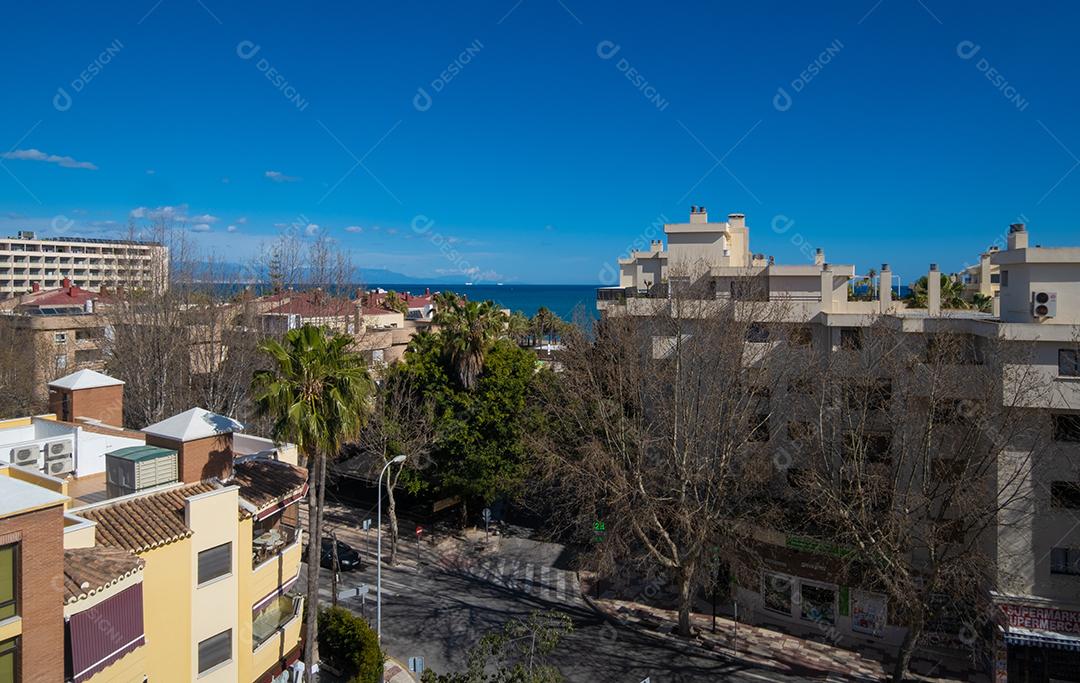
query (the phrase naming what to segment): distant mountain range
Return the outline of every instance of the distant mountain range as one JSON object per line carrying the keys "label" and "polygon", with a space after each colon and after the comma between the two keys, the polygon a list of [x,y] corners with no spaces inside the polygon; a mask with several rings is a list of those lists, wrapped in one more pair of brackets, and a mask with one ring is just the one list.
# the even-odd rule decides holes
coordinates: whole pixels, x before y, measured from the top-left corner
{"label": "distant mountain range", "polygon": [[[213,263],[197,262],[189,264],[196,280],[207,282],[235,284],[252,284],[266,279],[264,275],[253,271],[250,266],[234,263]],[[354,272],[354,280],[359,283],[428,284],[462,284],[471,280],[465,275],[414,277],[384,268],[357,268]]]}

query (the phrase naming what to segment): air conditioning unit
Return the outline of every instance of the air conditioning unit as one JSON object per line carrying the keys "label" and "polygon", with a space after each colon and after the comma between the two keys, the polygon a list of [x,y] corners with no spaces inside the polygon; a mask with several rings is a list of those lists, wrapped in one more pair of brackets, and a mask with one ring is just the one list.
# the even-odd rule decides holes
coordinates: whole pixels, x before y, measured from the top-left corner
{"label": "air conditioning unit", "polygon": [[74,471],[74,458],[72,454],[68,454],[67,456],[61,457],[47,461],[45,469],[47,474],[54,476],[59,476]]}
{"label": "air conditioning unit", "polygon": [[1033,293],[1032,298],[1032,315],[1037,318],[1051,318],[1056,316],[1056,292],[1038,291]]}
{"label": "air conditioning unit", "polygon": [[45,444],[46,452],[45,457],[47,461],[61,458],[73,454],[73,446],[70,440],[56,441]]}
{"label": "air conditioning unit", "polygon": [[10,452],[10,462],[15,465],[38,468],[41,468],[41,446],[38,444],[31,444],[12,448]]}

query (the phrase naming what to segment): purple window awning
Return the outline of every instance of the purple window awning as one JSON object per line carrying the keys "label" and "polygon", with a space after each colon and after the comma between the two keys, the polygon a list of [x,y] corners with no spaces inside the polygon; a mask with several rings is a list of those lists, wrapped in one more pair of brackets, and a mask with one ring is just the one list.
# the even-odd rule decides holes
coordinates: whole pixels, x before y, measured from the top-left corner
{"label": "purple window awning", "polygon": [[66,626],[71,665],[68,676],[75,683],[82,683],[145,643],[143,615],[142,583],[138,582],[88,609],[71,615]]}

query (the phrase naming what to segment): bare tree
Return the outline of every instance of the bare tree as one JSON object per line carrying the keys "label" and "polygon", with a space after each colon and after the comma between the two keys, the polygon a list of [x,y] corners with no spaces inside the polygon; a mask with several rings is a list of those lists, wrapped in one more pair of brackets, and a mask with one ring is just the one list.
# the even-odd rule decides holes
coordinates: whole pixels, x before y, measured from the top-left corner
{"label": "bare tree", "polygon": [[385,476],[385,487],[390,533],[390,565],[396,564],[399,535],[395,493],[400,482],[415,493],[423,483],[417,474],[428,466],[428,455],[435,437],[432,407],[428,402],[420,400],[405,373],[391,373],[379,386],[370,418],[356,443],[351,448],[363,462],[362,466],[372,480],[376,480],[385,465],[398,456],[403,455],[407,457],[401,467],[390,467]]}
{"label": "bare tree", "polygon": [[1005,342],[945,331],[927,335],[911,334],[882,322],[860,330],[840,351],[822,354],[806,367],[802,396],[793,400],[801,427],[790,445],[796,485],[793,532],[808,533],[837,549],[849,585],[859,585],[887,596],[890,622],[907,628],[893,675],[895,682],[903,679],[913,652],[936,622],[980,611],[1003,577],[994,549],[1002,527],[1021,522],[1027,510],[1033,458],[1046,445],[1033,407],[1042,403],[1048,390],[1027,359],[1010,352]]}
{"label": "bare tree", "polygon": [[578,331],[565,335],[564,369],[547,391],[549,431],[538,439],[546,472],[564,501],[563,517],[590,533],[602,531],[599,554],[618,564],[639,560],[664,572],[677,585],[678,631],[685,636],[691,633],[690,617],[696,592],[711,576],[710,561],[721,546],[728,557],[739,557],[749,518],[758,519],[758,497],[772,465],[762,452],[780,408],[768,398],[786,383],[790,365],[775,358],[785,350],[771,335],[783,335],[783,306],[765,303],[739,280],[719,298],[690,286],[673,290],[670,299],[642,299],[636,316],[607,317],[595,326],[595,340]]}

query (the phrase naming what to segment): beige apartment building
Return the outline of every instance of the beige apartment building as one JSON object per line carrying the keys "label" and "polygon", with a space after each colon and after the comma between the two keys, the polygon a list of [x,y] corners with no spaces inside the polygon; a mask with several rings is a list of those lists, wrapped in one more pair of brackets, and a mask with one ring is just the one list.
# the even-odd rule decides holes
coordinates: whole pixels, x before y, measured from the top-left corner
{"label": "beige apartment building", "polygon": [[[869,301],[851,301],[848,285],[856,279],[855,266],[828,263],[819,249],[812,264],[784,265],[750,252],[749,233],[743,214],[731,214],[726,222],[710,223],[706,211],[694,208],[689,223],[665,224],[666,246],[660,241],[619,261],[620,285],[597,290],[597,306],[604,316],[647,316],[663,314],[674,290],[680,297],[707,300],[751,299],[758,302],[777,302],[784,321],[807,327],[812,348],[825,353],[843,352],[872,325],[883,324],[922,345],[939,333],[963,335],[978,346],[979,340],[1003,342],[1029,377],[1037,377],[1041,390],[1023,406],[1049,446],[1038,453],[1024,477],[1025,509],[1003,512],[989,542],[997,576],[990,599],[995,608],[990,620],[994,633],[997,680],[1078,680],[1080,652],[1080,350],[1080,247],[1033,247],[1025,224],[1010,225],[1006,247],[983,254],[972,289],[994,297],[992,312],[942,309],[938,265],[929,265],[927,307],[914,309],[895,297],[891,267],[882,263],[877,298]],[[856,610],[892,615],[882,596],[836,583],[835,561],[800,538],[771,534],[760,586],[742,585],[738,592],[740,605],[750,606],[755,621],[798,627],[805,619],[792,597],[811,590],[818,601],[833,601],[831,628],[854,642],[879,640],[895,646],[906,630],[891,622],[869,634],[853,616]],[[789,614],[770,609],[764,595],[771,576],[782,576],[792,594],[771,604],[792,604]],[[1020,458],[1026,444],[1018,444],[998,456],[1000,477],[1011,471],[1013,452]],[[782,394],[767,400],[786,401],[792,397]],[[775,434],[783,431],[782,425],[769,426]]]}
{"label": "beige apartment building", "polygon": [[0,300],[31,291],[36,286],[45,289],[59,288],[65,277],[76,286],[95,291],[105,287],[122,287],[160,291],[168,286],[169,248],[159,243],[128,240],[110,240],[74,237],[52,238],[37,238],[34,232],[22,231],[16,236],[0,239]]}

